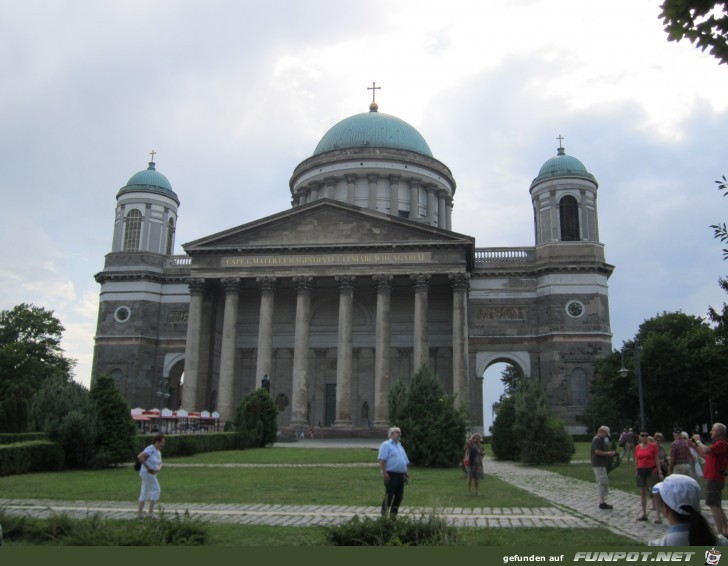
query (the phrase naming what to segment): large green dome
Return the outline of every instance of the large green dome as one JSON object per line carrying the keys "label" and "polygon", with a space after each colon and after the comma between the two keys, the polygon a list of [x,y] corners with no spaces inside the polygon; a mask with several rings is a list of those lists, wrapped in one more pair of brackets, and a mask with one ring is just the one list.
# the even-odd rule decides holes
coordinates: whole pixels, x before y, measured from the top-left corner
{"label": "large green dome", "polygon": [[179,204],[179,200],[168,179],[162,174],[155,170],[155,162],[149,162],[148,168],[134,174],[128,181],[126,185],[119,190],[117,197],[128,192],[150,192],[163,195],[172,198]]}
{"label": "large green dome", "polygon": [[370,112],[358,114],[345,119],[336,124],[322,137],[313,154],[314,156],[336,150],[358,148],[388,148],[405,150],[433,157],[431,150],[423,137],[414,127],[394,116],[380,113],[374,109]]}
{"label": "large green dome", "polygon": [[534,181],[536,182],[555,177],[580,177],[589,179],[595,181],[594,176],[588,172],[586,168],[580,160],[572,156],[566,155],[564,148],[557,149],[557,156],[551,158],[546,161],[541,168],[538,175]]}

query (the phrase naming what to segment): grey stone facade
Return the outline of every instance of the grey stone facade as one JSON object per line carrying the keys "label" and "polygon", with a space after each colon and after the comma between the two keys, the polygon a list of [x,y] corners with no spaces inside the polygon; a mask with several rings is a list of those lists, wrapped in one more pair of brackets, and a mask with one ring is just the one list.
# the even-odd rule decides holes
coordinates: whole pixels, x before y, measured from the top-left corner
{"label": "grey stone facade", "polygon": [[[230,418],[238,402],[268,376],[281,427],[325,426],[335,433],[364,434],[388,425],[386,394],[394,380],[407,378],[424,362],[439,375],[446,390],[467,405],[472,427],[483,427],[482,376],[489,365],[504,360],[542,384],[553,409],[574,431],[585,430],[584,417],[595,360],[611,351],[607,281],[614,267],[605,262],[603,245],[597,241],[596,182],[585,170],[560,170],[549,160],[531,186],[537,245],[523,248],[476,248],[474,238],[451,231],[451,212],[455,181],[440,161],[401,149],[332,151],[308,159],[297,167],[291,180],[292,209],[184,244],[185,256],[158,254],[159,242],[174,236],[160,232],[164,222],[155,224],[154,247],[145,249],[143,233],[139,251],[122,251],[124,223],[118,204],[113,252],[107,255],[103,271],[96,275],[101,291],[93,372],[111,374],[131,406],[220,411],[223,420]],[[161,211],[158,218],[176,217],[166,184],[162,195],[136,186],[123,188],[123,208],[134,208],[136,200]],[[399,173],[414,166],[419,168],[412,178]],[[351,170],[360,158],[362,171]]]}

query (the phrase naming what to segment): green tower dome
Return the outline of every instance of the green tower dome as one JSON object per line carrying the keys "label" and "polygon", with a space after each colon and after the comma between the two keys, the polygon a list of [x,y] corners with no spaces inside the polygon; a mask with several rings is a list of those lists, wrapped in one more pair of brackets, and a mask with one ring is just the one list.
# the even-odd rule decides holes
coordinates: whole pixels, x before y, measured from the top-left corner
{"label": "green tower dome", "polygon": [[376,102],[370,106],[370,112],[358,114],[345,119],[333,126],[321,139],[314,151],[313,156],[336,150],[359,148],[388,148],[405,150],[421,154],[430,157],[434,157],[426,141],[416,129],[402,120],[394,116],[378,112]]}
{"label": "green tower dome", "polygon": [[561,147],[557,149],[557,156],[551,158],[544,163],[539,172],[538,176],[534,179],[534,183],[548,179],[558,177],[579,177],[588,179],[596,182],[594,176],[588,172],[586,168],[580,160],[574,157],[565,154],[565,149]]}
{"label": "green tower dome", "polygon": [[131,192],[150,192],[166,196],[173,199],[179,206],[179,200],[168,179],[162,174],[155,170],[155,162],[149,162],[147,169],[137,172],[130,178],[125,186],[121,188],[117,194],[117,198],[123,194]]}

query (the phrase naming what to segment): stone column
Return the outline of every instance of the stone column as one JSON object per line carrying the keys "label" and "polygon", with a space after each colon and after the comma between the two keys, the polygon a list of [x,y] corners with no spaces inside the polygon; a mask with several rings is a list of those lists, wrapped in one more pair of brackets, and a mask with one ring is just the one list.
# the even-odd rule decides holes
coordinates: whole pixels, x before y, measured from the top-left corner
{"label": "stone column", "polygon": [[185,352],[184,381],[182,403],[182,408],[195,412],[198,408],[198,381],[200,350],[201,325],[205,279],[199,278],[188,279],[188,285],[190,296],[187,326],[187,334]]}
{"label": "stone column", "polygon": [[368,177],[369,188],[368,195],[368,208],[371,210],[377,210],[377,198],[378,174],[369,174]]}
{"label": "stone column", "polygon": [[348,427],[352,426],[351,409],[352,370],[353,296],[356,277],[347,275],[334,277],[340,286],[339,303],[338,336],[336,393],[336,417],[334,426],[341,427]]}
{"label": "stone column", "polygon": [[418,180],[410,180],[410,209],[409,218],[415,220],[419,219],[419,189],[420,185]]}
{"label": "stone column", "polygon": [[390,215],[397,217],[399,216],[399,184],[400,176],[396,175],[392,175],[389,177],[390,189]]}
{"label": "stone column", "polygon": [[325,186],[323,196],[324,198],[335,199],[336,178],[332,177],[327,177],[325,180]]}
{"label": "stone column", "polygon": [[452,217],[453,201],[452,197],[447,198],[446,209],[447,216],[446,223],[446,229],[452,231]]}
{"label": "stone column", "polygon": [[385,426],[389,425],[388,406],[388,399],[390,380],[391,358],[391,288],[395,277],[383,274],[372,276],[377,285],[376,327],[375,348],[374,402],[374,426]]}
{"label": "stone column", "polygon": [[586,193],[584,190],[580,190],[580,196],[579,200],[580,210],[579,226],[580,230],[579,236],[579,240],[590,240],[591,227],[589,221]]}
{"label": "stone column", "polygon": [[414,283],[414,360],[414,372],[418,371],[423,364],[429,365],[428,313],[428,295],[431,277],[430,275],[420,273],[410,276]]}
{"label": "stone column", "polygon": [[437,223],[438,227],[445,229],[447,225],[446,199],[447,193],[444,191],[440,191],[438,194],[438,221]]}
{"label": "stone column", "polygon": [[307,192],[308,192],[306,188],[301,188],[299,191],[299,196],[298,198],[299,206],[302,205],[306,204],[307,200]]}
{"label": "stone column", "polygon": [[347,189],[347,203],[354,205],[355,203],[355,193],[356,181],[357,177],[354,175],[346,175]]}
{"label": "stone column", "polygon": [[221,421],[225,422],[232,419],[234,415],[234,386],[236,343],[236,329],[238,314],[239,293],[241,285],[241,278],[222,278],[221,282],[225,290],[225,301],[223,318],[222,341],[220,359],[220,368],[218,390],[218,400],[217,405]]}
{"label": "stone column", "polygon": [[453,391],[460,403],[467,406],[469,399],[468,376],[468,335],[467,312],[467,296],[469,289],[469,273],[458,273],[449,276],[453,295]]}
{"label": "stone column", "polygon": [[313,277],[307,276],[297,276],[292,279],[297,289],[293,368],[292,383],[292,392],[291,425],[299,426],[307,424],[308,383],[310,304],[310,295]]}
{"label": "stone column", "polygon": [[308,202],[316,201],[319,197],[319,183],[312,183],[310,186],[310,190],[309,195]]}
{"label": "stone column", "polygon": [[265,276],[255,278],[261,290],[261,298],[259,316],[258,339],[258,343],[256,367],[256,373],[255,377],[257,381],[263,378],[266,374],[271,378],[272,358],[272,338],[274,305],[276,278],[272,276]]}
{"label": "stone column", "polygon": [[436,204],[435,195],[435,186],[429,183],[426,187],[426,193],[427,197],[426,204],[427,210],[426,214],[427,224],[431,225],[435,225],[435,220],[434,222]]}
{"label": "stone column", "polygon": [[550,217],[550,224],[548,234],[549,239],[545,242],[547,243],[561,240],[561,232],[559,218],[558,204],[556,200],[555,191],[550,191],[549,195]]}

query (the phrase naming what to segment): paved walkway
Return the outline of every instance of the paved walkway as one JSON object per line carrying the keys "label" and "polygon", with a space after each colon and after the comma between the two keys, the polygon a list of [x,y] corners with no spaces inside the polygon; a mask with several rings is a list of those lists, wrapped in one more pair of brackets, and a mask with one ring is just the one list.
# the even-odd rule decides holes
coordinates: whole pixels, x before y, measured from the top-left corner
{"label": "paved walkway", "polygon": [[[496,508],[486,507],[437,509],[438,514],[455,526],[503,528],[514,527],[550,527],[567,528],[600,526],[639,542],[644,542],[664,535],[667,525],[648,522],[635,522],[640,506],[640,495],[610,489],[609,502],[614,505],[614,510],[599,510],[596,483],[580,481],[551,472],[516,464],[485,459],[485,472],[548,501],[550,506],[533,508],[529,507]],[[248,505],[222,505],[161,503],[161,507],[166,514],[185,513],[209,522],[287,526],[313,526],[339,523],[356,515],[374,517],[378,516],[378,509],[373,507],[339,506],[307,506],[252,504]],[[0,506],[8,512],[20,513],[38,517],[54,512],[79,517],[97,513],[112,519],[130,519],[136,517],[136,505],[132,502],[67,501],[0,498]],[[343,441],[308,440],[284,445],[299,448],[308,448],[320,446],[369,446],[375,450],[379,441],[365,440]],[[226,467],[259,467],[278,466],[272,464],[225,464]],[[403,506],[399,512],[426,513],[430,510]],[[197,467],[210,466],[204,464],[167,464],[166,467]],[[329,464],[318,467],[370,466],[374,464]],[[313,466],[291,464],[291,468]],[[710,519],[710,514],[705,507],[702,512]]]}

